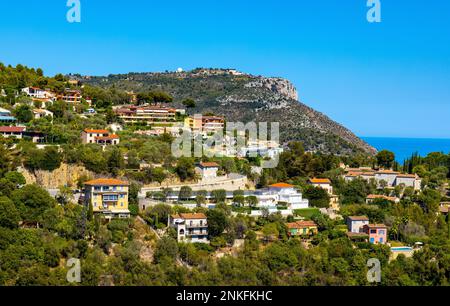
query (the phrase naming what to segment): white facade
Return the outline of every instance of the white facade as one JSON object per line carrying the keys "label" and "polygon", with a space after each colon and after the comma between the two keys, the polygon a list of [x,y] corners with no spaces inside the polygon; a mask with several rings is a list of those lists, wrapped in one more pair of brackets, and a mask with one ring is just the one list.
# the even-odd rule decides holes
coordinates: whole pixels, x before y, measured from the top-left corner
{"label": "white facade", "polygon": [[347,221],[348,230],[353,233],[362,233],[365,225],[369,225],[369,219],[365,217],[349,217],[348,216]]}
{"label": "white facade", "polygon": [[23,88],[22,91],[24,93],[28,96],[32,98],[43,99],[47,98],[46,91],[42,89],[34,87],[25,87],[27,88]]}
{"label": "white facade", "polygon": [[255,193],[258,200],[258,207],[275,207],[279,202],[283,202],[287,203],[288,208],[292,210],[299,209],[304,209],[309,207],[309,201],[302,198],[302,193],[296,190],[293,186],[286,184],[276,184],[271,186],[267,189],[261,190]]}
{"label": "white facade", "polygon": [[168,226],[175,228],[177,232],[177,240],[180,242],[189,242],[193,243],[197,242],[204,243],[209,243],[208,236],[208,227],[207,218],[205,214],[199,213],[182,213],[178,214],[169,216]]}
{"label": "white facade", "polygon": [[211,163],[207,162],[209,163],[200,163],[198,167],[196,167],[196,171],[202,178],[204,180],[206,179],[217,178],[217,173],[219,169],[219,165],[215,163]]}

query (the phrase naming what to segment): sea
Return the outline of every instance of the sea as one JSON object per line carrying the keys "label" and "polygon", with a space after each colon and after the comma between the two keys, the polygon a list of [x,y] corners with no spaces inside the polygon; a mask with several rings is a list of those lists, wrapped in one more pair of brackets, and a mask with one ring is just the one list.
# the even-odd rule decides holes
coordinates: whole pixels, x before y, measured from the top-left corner
{"label": "sea", "polygon": [[394,153],[396,158],[396,161],[402,164],[407,159],[417,152],[419,155],[424,157],[432,152],[442,152],[446,154],[450,154],[450,139],[434,138],[399,138],[377,137],[360,137],[366,142],[378,150],[388,150]]}

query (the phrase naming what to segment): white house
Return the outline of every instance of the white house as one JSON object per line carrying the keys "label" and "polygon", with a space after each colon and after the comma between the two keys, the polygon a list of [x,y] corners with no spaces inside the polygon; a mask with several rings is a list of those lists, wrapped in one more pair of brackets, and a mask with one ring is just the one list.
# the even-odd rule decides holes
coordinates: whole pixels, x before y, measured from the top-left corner
{"label": "white house", "polygon": [[33,112],[34,119],[38,119],[46,117],[50,117],[53,118],[53,112],[43,109],[35,109],[31,112]]}
{"label": "white house", "polygon": [[203,180],[208,179],[215,178],[217,177],[217,173],[219,169],[219,165],[217,163],[213,162],[201,162],[196,168],[196,172],[201,176]]}
{"label": "white house", "polygon": [[23,88],[22,91],[24,93],[28,96],[32,98],[43,99],[44,99],[48,96],[46,96],[46,91],[37,87],[25,87],[27,88]]}
{"label": "white house", "polygon": [[310,202],[302,197],[302,193],[295,189],[296,188],[292,185],[284,183],[278,183],[276,184],[270,185],[268,189],[260,190],[254,193],[258,200],[258,207],[274,207],[281,202],[287,203],[288,208],[292,210],[308,208]]}
{"label": "white house", "polygon": [[180,242],[196,242],[209,243],[208,236],[208,227],[207,216],[202,213],[181,213],[169,216],[168,222],[168,226],[175,228],[177,232],[177,240]]}
{"label": "white house", "polygon": [[86,129],[82,132],[81,137],[81,139],[83,144],[87,144],[94,143],[105,146],[106,145],[115,145],[119,144],[120,140],[119,136],[115,134],[109,134],[111,133],[107,130],[102,129],[98,130],[92,129]]}
{"label": "white house", "polygon": [[353,233],[363,233],[364,231],[364,226],[368,226],[369,224],[369,219],[365,216],[349,216],[347,219],[347,226],[349,231]]}

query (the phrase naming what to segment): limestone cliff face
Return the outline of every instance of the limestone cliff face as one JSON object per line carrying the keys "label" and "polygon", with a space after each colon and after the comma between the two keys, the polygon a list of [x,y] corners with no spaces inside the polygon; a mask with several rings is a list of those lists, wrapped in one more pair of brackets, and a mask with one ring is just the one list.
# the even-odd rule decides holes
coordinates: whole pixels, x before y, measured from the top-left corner
{"label": "limestone cliff face", "polygon": [[61,186],[65,185],[72,186],[76,186],[78,180],[82,175],[86,175],[89,177],[94,177],[93,173],[87,170],[83,166],[75,165],[61,164],[60,168],[53,171],[46,171],[40,170],[33,172],[31,172],[24,168],[19,168],[19,172],[23,174],[26,180],[27,184],[31,184],[35,183],[39,185],[44,188],[51,189],[55,189]]}
{"label": "limestone cliff face", "polygon": [[298,94],[297,90],[293,84],[287,80],[282,78],[267,78],[261,77],[261,78],[251,82],[245,85],[245,87],[250,88],[255,88],[259,87],[268,89],[274,93],[285,97],[286,98],[294,100],[298,100]]}

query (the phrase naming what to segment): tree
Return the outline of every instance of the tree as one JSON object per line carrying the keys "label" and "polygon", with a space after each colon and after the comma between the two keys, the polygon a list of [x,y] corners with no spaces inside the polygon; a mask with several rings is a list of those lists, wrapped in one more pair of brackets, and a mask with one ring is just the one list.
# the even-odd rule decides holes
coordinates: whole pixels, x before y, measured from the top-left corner
{"label": "tree", "polygon": [[226,198],[226,191],[223,189],[217,189],[219,190],[215,190],[211,191],[211,196],[214,202],[217,203],[221,203],[225,202]]}
{"label": "tree", "polygon": [[330,198],[327,191],[325,189],[318,187],[311,186],[307,186],[304,191],[303,194],[309,201],[310,205],[314,207],[325,208],[329,208]]}
{"label": "tree", "polygon": [[16,117],[19,122],[26,123],[30,122],[33,118],[33,114],[29,106],[27,105],[19,105],[14,111],[14,113]]}
{"label": "tree", "polygon": [[109,171],[115,176],[119,175],[119,171],[123,169],[125,164],[123,156],[119,148],[115,147],[113,147],[109,154],[107,162]]}
{"label": "tree", "polygon": [[211,209],[207,211],[208,225],[208,231],[209,235],[211,238],[216,237],[222,234],[228,223],[226,215],[222,210],[215,208],[216,209]]}
{"label": "tree", "polygon": [[245,202],[246,202],[248,206],[252,207],[256,207],[258,203],[258,198],[255,196],[248,196],[245,198]]}
{"label": "tree", "polygon": [[59,189],[58,193],[56,197],[59,203],[63,205],[67,204],[74,199],[73,193],[71,189],[67,186],[60,186]]}
{"label": "tree", "polygon": [[20,213],[22,220],[29,221],[42,222],[42,215],[46,210],[55,206],[55,200],[50,196],[48,192],[37,185],[33,184],[31,185],[27,185],[20,189],[13,191],[11,198],[15,205],[18,209]]}
{"label": "tree", "polygon": [[233,203],[239,206],[241,206],[243,205],[245,201],[244,192],[243,190],[236,190],[234,191],[233,192]]}
{"label": "tree", "polygon": [[278,238],[279,234],[279,232],[276,224],[274,223],[269,223],[265,225],[262,230],[264,237],[264,238],[266,242],[273,241]]}
{"label": "tree", "polygon": [[196,192],[196,201],[197,205],[200,205],[206,203],[208,192],[205,190],[200,190]]}
{"label": "tree", "polygon": [[194,100],[192,99],[186,99],[182,101],[182,104],[188,108],[195,108],[196,106],[196,104]]}
{"label": "tree", "polygon": [[0,227],[3,227],[13,229],[18,227],[18,223],[20,220],[20,215],[13,202],[8,198],[4,196],[0,197]]}
{"label": "tree", "polygon": [[392,168],[393,164],[395,160],[395,155],[394,153],[387,150],[381,150],[376,156],[377,164],[381,167],[388,169]]}
{"label": "tree", "polygon": [[5,178],[6,179],[17,186],[21,185],[25,185],[26,183],[25,177],[20,173],[16,171],[14,171],[6,173]]}
{"label": "tree", "polygon": [[194,179],[195,177],[195,170],[193,161],[190,158],[182,157],[178,160],[175,170],[181,181],[185,181],[189,179]]}
{"label": "tree", "polygon": [[165,259],[175,260],[178,254],[178,245],[176,240],[170,237],[166,236],[165,236],[158,240],[155,251],[154,256],[155,263],[160,263]]}
{"label": "tree", "polygon": [[179,200],[189,200],[191,198],[192,194],[192,188],[188,186],[182,186],[180,189],[179,196]]}

